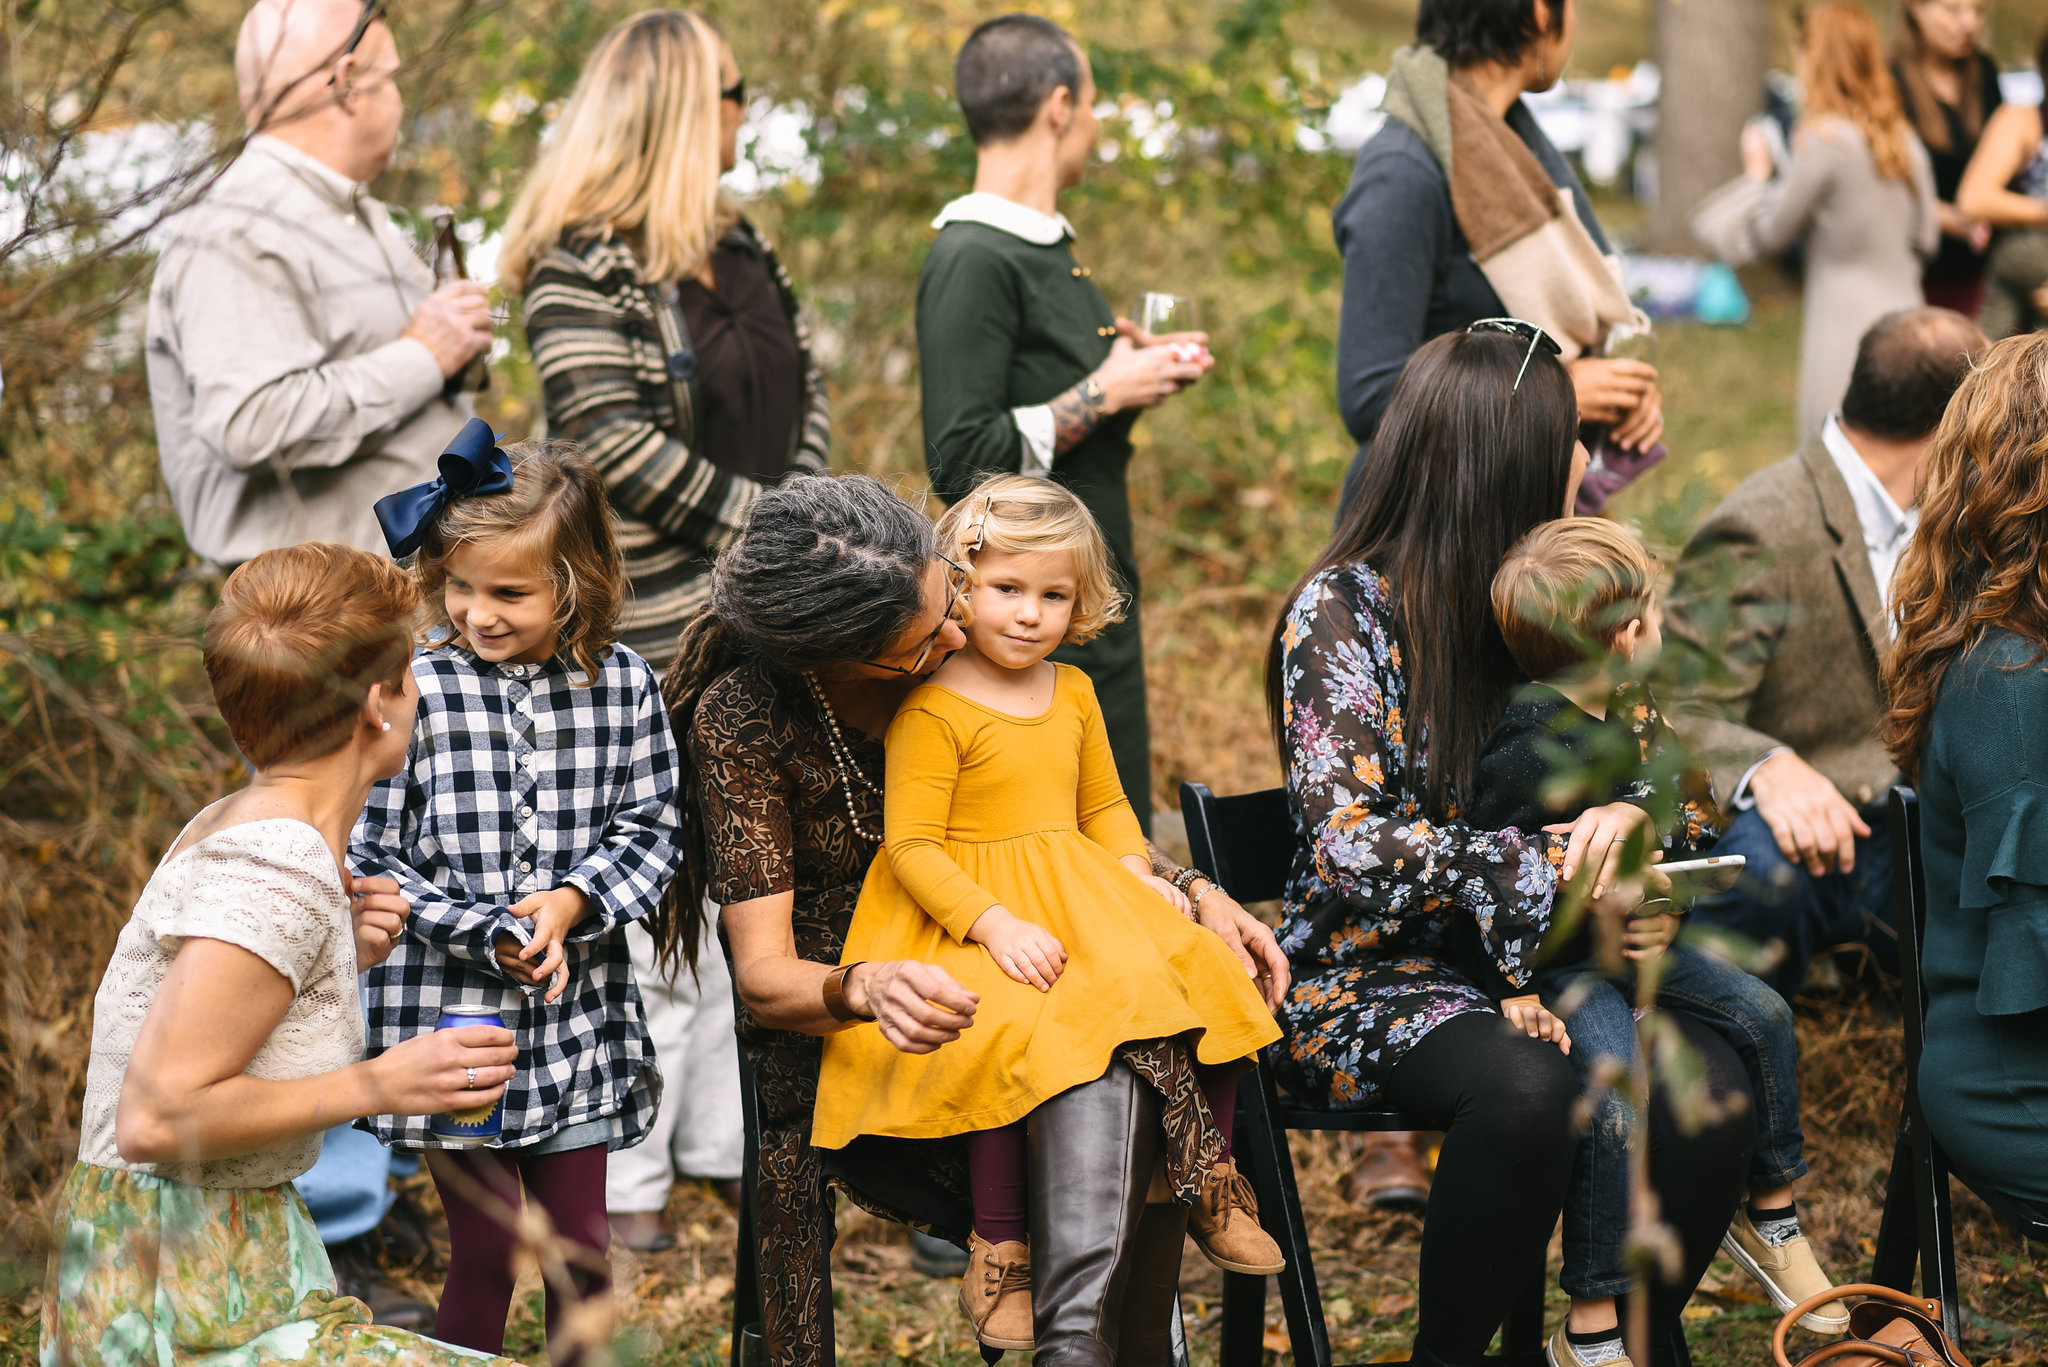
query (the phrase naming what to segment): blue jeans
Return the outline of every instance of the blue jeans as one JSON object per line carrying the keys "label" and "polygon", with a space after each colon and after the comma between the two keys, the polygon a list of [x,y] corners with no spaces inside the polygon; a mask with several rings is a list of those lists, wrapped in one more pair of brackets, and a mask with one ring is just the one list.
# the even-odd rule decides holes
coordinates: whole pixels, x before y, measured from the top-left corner
{"label": "blue jeans", "polygon": [[1869,944],[1886,970],[1896,972],[1896,938],[1887,808],[1879,804],[1860,812],[1872,835],[1856,838],[1854,871],[1816,876],[1783,856],[1767,824],[1755,808],[1739,813],[1713,848],[1714,855],[1743,855],[1747,861],[1742,881],[1732,891],[1699,899],[1691,915],[1697,922],[1733,932],[1761,946],[1776,942],[1783,946],[1783,958],[1764,978],[1789,1002],[1803,983],[1812,957],[1835,945]]}
{"label": "blue jeans", "polygon": [[334,1245],[367,1233],[380,1223],[395,1198],[390,1189],[391,1153],[375,1136],[345,1123],[324,1132],[321,1153],[314,1167],[294,1181],[324,1244]]}
{"label": "blue jeans", "polygon": [[[1671,947],[1657,999],[1659,1009],[1694,1017],[1728,1042],[1747,1073],[1757,1105],[1756,1136],[1748,1178],[1749,1191],[1770,1190],[1806,1174],[1796,1072],[1797,1050],[1790,1006],[1764,983],[1726,961],[1679,942]],[[1634,1288],[1622,1255],[1629,1222],[1628,1165],[1633,1122],[1623,1094],[1611,1087],[1599,1093],[1578,1151],[1564,1208],[1564,1259],[1561,1285],[1572,1296],[1595,1298],[1624,1294]],[[1572,1045],[1569,1059],[1586,1089],[1603,1058],[1632,1069],[1638,1061],[1636,1026],[1631,1004],[1632,982],[1619,986],[1582,965],[1541,971],[1536,985],[1553,1011],[1569,993],[1583,998],[1565,1018]]]}

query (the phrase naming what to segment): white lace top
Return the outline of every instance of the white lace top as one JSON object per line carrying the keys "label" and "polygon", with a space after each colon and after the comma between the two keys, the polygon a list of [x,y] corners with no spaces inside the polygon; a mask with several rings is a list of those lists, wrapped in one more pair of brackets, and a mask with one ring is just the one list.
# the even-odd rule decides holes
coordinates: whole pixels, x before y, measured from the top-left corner
{"label": "white lace top", "polygon": [[284,1017],[245,1068],[249,1076],[280,1080],[311,1076],[348,1066],[363,1057],[364,1040],[349,904],[329,845],[310,824],[280,817],[237,825],[216,832],[159,865],[123,929],[95,999],[92,1047],[82,1121],[80,1160],[107,1168],[144,1172],[207,1188],[261,1188],[291,1181],[312,1166],[320,1151],[320,1131],[260,1152],[216,1160],[148,1164],[124,1162],[117,1149],[115,1123],[123,1079],[139,1030],[182,942],[191,937],[231,943],[260,957],[291,982],[296,994]]}

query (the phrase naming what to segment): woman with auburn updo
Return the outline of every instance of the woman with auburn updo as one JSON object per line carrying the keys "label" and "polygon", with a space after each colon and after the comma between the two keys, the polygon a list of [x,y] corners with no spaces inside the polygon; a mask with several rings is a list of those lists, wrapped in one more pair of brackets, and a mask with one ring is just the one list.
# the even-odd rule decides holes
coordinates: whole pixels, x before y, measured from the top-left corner
{"label": "woman with auburn updo", "polygon": [[[642,12],[614,27],[595,48],[507,222],[500,274],[508,290],[523,293],[523,321],[543,391],[549,434],[579,444],[604,478],[630,592],[619,622],[619,639],[661,671],[674,658],[680,631],[709,600],[711,560],[737,536],[756,497],[793,473],[825,470],[829,439],[827,390],[792,283],[767,241],[721,192],[718,177],[735,166],[746,85],[728,45],[707,17],[691,8]],[[674,1246],[661,1216],[676,1177],[712,1178],[734,1200],[743,1160],[731,989],[721,954],[692,946],[704,976],[679,973],[636,924],[626,932],[667,1091],[649,1141],[614,1156],[607,1197],[618,1237],[639,1252]]]}
{"label": "woman with auburn updo", "polygon": [[2048,550],[2048,332],[1998,342],[1964,381],[1933,438],[1920,524],[1892,585],[1900,622],[1882,673],[1890,703],[1882,737],[1919,793],[1928,918],[1920,968],[1928,1000],[1926,1042],[1918,1078],[1922,1109],[1958,1173],[1976,1188],[2003,1192],[2048,1218],[2048,724],[2048,587],[2041,574]]}
{"label": "woman with auburn updo", "polygon": [[312,1167],[330,1125],[378,1113],[423,1115],[497,1099],[513,1071],[513,1034],[495,1025],[427,1032],[366,1062],[357,970],[383,961],[401,933],[408,908],[391,879],[351,879],[342,854],[371,787],[404,765],[419,694],[410,682],[411,618],[420,600],[410,577],[383,558],[341,545],[309,543],[260,554],[235,570],[206,626],[203,657],[220,713],[255,774],[248,786],[204,809],[185,827],[148,882],[121,932],[95,1000],[79,1159],[55,1211],[41,1338],[45,1361],[129,1360],[136,1352],[182,1362],[234,1347],[310,1363],[449,1364],[495,1360],[373,1323],[367,1305],[338,1294],[325,1251],[292,1181]]}

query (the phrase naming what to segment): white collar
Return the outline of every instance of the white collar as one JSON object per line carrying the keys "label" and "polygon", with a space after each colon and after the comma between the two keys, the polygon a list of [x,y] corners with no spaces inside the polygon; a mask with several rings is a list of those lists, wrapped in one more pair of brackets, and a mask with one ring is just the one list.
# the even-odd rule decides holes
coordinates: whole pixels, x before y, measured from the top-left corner
{"label": "white collar", "polygon": [[953,222],[978,223],[1009,233],[1035,245],[1049,246],[1076,237],[1072,226],[1062,214],[1047,215],[1030,207],[989,192],[973,192],[947,203],[930,225],[938,230]]}
{"label": "white collar", "polygon": [[1848,486],[1866,541],[1882,546],[1899,539],[1917,524],[1917,509],[1901,509],[1889,491],[1850,441],[1840,423],[1838,413],[1831,413],[1822,430],[1823,443]]}

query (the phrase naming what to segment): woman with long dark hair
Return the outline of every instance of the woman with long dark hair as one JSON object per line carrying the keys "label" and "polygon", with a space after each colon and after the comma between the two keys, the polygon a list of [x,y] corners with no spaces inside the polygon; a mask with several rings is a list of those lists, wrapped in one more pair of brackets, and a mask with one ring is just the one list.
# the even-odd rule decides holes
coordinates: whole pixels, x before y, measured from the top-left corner
{"label": "woman with long dark hair", "polygon": [[1930,1127],[1971,1185],[2002,1191],[2048,1216],[2048,927],[2048,732],[2048,591],[2041,574],[2048,547],[2048,334],[2034,333],[1997,343],[1963,382],[1933,438],[1920,525],[1893,581],[1901,618],[1882,672],[1890,706],[1881,733],[1894,758],[1919,791],[1928,912],[1921,972],[1928,996],[1927,1041],[1917,1082]]}
{"label": "woman with long dark hair", "polygon": [[[1991,227],[1997,234],[1989,253],[1980,322],[1993,341],[2039,327],[2048,310],[2048,140],[2042,105],[2004,104],[1990,117],[1957,189],[1957,208]],[[2048,83],[2048,31],[2043,31],[2035,51],[2035,69]]]}
{"label": "woman with long dark hair", "polygon": [[1975,318],[1984,303],[1986,249],[1991,239],[1991,225],[1964,212],[1957,203],[1964,173],[1992,116],[2002,104],[1996,61],[1980,45],[1985,26],[1984,0],[1905,0],[1891,67],[1906,115],[1929,158],[1942,237],[1934,258],[1927,265],[1922,282],[1926,302]]}
{"label": "woman with long dark hair", "polygon": [[[1533,326],[1514,320],[1485,320],[1422,345],[1398,382],[1359,490],[1336,534],[1292,595],[1271,643],[1268,697],[1300,840],[1280,934],[1297,982],[1281,1014],[1287,1037],[1275,1050],[1279,1080],[1303,1099],[1332,1108],[1394,1107],[1447,1130],[1424,1226],[1416,1363],[1476,1364],[1501,1322],[1517,1278],[1540,1261],[1563,1202],[1575,1146],[1571,1118],[1579,1087],[1560,1048],[1506,1024],[1486,983],[1525,989],[1558,900],[1577,877],[1599,915],[1627,915],[1661,874],[1623,869],[1626,841],[1649,817],[1626,803],[1590,809],[1569,831],[1481,831],[1459,821],[1484,739],[1520,681],[1490,609],[1490,580],[1508,549],[1532,527],[1569,513],[1584,465],[1571,379]],[[1661,1101],[1651,1114],[1651,1173],[1685,1250],[1681,1274],[1650,1291],[1651,1340],[1661,1361],[1690,1290],[1711,1260],[1741,1193],[1752,1138],[1746,1118],[1683,1135]],[[1747,1089],[1739,1062],[1720,1039],[1676,1023],[1701,1060],[1708,1093],[1726,1099]],[[1553,1362],[1568,1333],[1614,1335],[1612,1325],[1569,1325],[1552,1344]]]}
{"label": "woman with long dark hair", "polygon": [[[839,964],[857,899],[882,837],[883,736],[905,696],[966,638],[953,618],[966,575],[938,553],[930,521],[871,478],[802,478],[761,494],[738,541],[721,555],[711,574],[711,606],[687,628],[663,687],[673,724],[689,755],[679,786],[683,864],[654,933],[665,951],[689,956],[702,940],[707,900],[718,905],[740,1006],[737,1030],[756,1077],[761,1117],[757,1196],[764,1329],[769,1367],[810,1367],[830,1360],[832,1209],[826,1156],[809,1144],[823,1036],[873,1021],[892,1046],[916,1054],[942,1048],[972,1026],[977,1000],[939,967],[912,961]],[[1039,1284],[1034,1330],[1041,1362],[1162,1361],[1187,1208],[1142,1206],[1161,1147],[1199,1143],[1198,1085],[1183,1046],[1173,1041],[1124,1045],[1106,1075],[1042,1104],[1032,1115],[1033,1155],[1060,1178],[1031,1180],[1032,1258]],[[966,1243],[967,1212],[959,1141],[862,1138],[829,1155],[832,1179],[865,1205]],[[1286,984],[1286,965],[1269,930],[1199,877],[1154,854],[1155,874],[1182,880],[1205,925],[1233,946],[1274,1006]]]}

